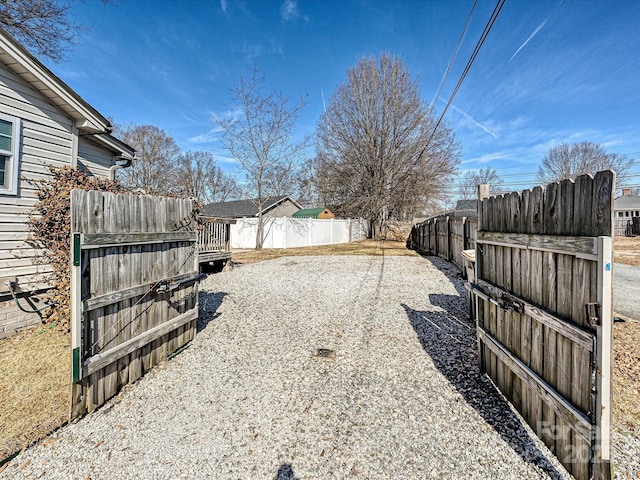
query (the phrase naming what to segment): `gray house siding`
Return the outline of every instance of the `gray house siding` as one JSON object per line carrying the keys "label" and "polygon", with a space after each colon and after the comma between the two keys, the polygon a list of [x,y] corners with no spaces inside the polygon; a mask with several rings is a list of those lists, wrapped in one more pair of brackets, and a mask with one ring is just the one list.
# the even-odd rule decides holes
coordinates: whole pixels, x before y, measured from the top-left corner
{"label": "gray house siding", "polygon": [[17,277],[19,287],[24,290],[31,290],[44,286],[41,278],[43,273],[48,273],[48,267],[33,266],[33,257],[38,253],[25,243],[27,237],[26,224],[29,212],[36,200],[35,192],[37,187],[30,181],[49,178],[47,164],[59,166],[70,165],[73,146],[73,121],[52,105],[41,95],[0,63],[0,113],[20,119],[18,171],[19,183],[17,195],[0,195],[0,278],[9,276]]}
{"label": "gray house siding", "polygon": [[[135,151],[130,147],[115,140],[102,146],[89,135],[96,133],[112,138],[106,131],[109,122],[0,29],[0,116],[5,129],[7,122],[18,127],[11,135],[11,144],[17,146],[9,162],[12,175],[7,175],[6,152],[1,158],[5,180],[11,176],[10,183],[0,185],[0,338],[10,335],[24,327],[42,322],[39,314],[23,312],[16,304],[6,283],[15,282],[20,304],[27,310],[33,309],[27,301],[32,295],[49,287],[45,279],[52,269],[47,265],[34,265],[34,259],[42,254],[25,243],[28,237],[27,224],[28,215],[36,201],[37,186],[32,181],[50,178],[49,165],[60,167],[69,165],[76,166],[80,162],[85,169],[95,175],[106,177],[117,153],[133,157]],[[13,173],[17,168],[17,181],[13,182]],[[79,131],[90,136],[79,138]]]}
{"label": "gray house siding", "polygon": [[112,153],[97,145],[85,137],[79,137],[78,154],[78,167],[96,176],[109,177],[109,169],[114,163],[114,157]]}

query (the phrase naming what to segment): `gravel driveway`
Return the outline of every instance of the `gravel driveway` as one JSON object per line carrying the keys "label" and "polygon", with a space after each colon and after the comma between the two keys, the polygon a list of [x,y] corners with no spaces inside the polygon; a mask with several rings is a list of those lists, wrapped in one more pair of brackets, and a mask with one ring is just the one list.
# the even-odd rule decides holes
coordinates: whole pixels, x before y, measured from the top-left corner
{"label": "gravel driveway", "polygon": [[640,267],[633,266],[619,263],[614,264],[614,274],[613,278],[614,286],[614,311],[618,314],[638,320],[640,320]]}
{"label": "gravel driveway", "polygon": [[[486,379],[477,373],[475,333],[467,318],[466,301],[457,270],[441,260],[412,257],[288,257],[210,276],[202,285],[200,332],[191,346],[169,362],[158,367],[103,408],[70,425],[13,460],[0,478],[176,479],[181,478],[259,479],[402,478],[569,478],[548,451],[516,417]],[[335,352],[327,358],[313,356],[318,347]]]}

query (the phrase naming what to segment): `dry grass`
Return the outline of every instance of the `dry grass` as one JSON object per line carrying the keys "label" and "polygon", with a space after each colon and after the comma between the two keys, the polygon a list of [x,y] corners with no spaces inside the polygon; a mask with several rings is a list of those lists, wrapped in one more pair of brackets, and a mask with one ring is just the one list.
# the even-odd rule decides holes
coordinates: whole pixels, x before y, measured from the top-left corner
{"label": "dry grass", "polygon": [[614,240],[614,261],[625,264],[637,266],[640,266],[640,237],[631,237],[617,236]]}
{"label": "dry grass", "polygon": [[[42,437],[66,421],[69,407],[70,381],[70,336],[52,330],[39,334],[37,329],[21,333],[9,339],[0,340],[0,428],[0,461],[26,445]],[[614,424],[623,426],[640,435],[640,347],[640,322],[629,321],[616,324],[614,330],[614,402],[613,406]],[[236,263],[245,264],[288,256],[323,255],[399,255],[418,256],[415,252],[406,249],[404,242],[393,242],[363,241],[358,243],[291,249],[267,249],[234,253],[233,259]],[[640,239],[623,239],[625,245],[632,244],[640,254]],[[616,238],[616,249],[620,249],[619,238]]]}
{"label": "dry grass", "polygon": [[[614,424],[623,426],[639,435],[640,435],[640,322],[630,319],[625,323],[617,323],[614,327],[614,343],[613,410]],[[617,236],[614,240],[614,261],[625,264],[636,266],[640,266],[640,237],[631,237]]]}
{"label": "dry grass", "polygon": [[384,241],[366,240],[358,242],[311,247],[306,247],[286,249],[273,249],[251,250],[236,252],[233,253],[232,259],[234,263],[243,265],[288,256],[342,255],[361,255],[378,256],[382,255],[393,256],[418,256],[417,252],[406,249],[406,243],[398,241]]}
{"label": "dry grass", "polygon": [[614,328],[614,342],[613,409],[614,425],[620,425],[640,435],[640,322],[633,320],[629,320],[624,323],[615,323]]}
{"label": "dry grass", "polygon": [[70,336],[53,330],[43,330],[39,328],[21,332],[11,338],[0,340],[0,429],[0,460],[12,454],[30,443],[43,437],[66,421],[68,416],[70,389]]}

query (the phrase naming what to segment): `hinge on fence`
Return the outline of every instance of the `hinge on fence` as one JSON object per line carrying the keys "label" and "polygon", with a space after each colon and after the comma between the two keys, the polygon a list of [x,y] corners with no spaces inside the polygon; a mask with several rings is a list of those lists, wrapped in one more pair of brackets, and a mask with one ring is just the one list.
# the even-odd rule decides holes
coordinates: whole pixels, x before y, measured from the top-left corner
{"label": "hinge on fence", "polygon": [[168,293],[173,290],[179,287],[179,284],[177,285],[172,282],[173,281],[163,280],[164,281],[157,282],[153,285],[149,286],[151,291],[156,294],[163,294]]}
{"label": "hinge on fence", "polygon": [[82,370],[80,354],[80,348],[74,348],[72,351],[72,382],[77,383],[81,381]]}
{"label": "hinge on fence", "polygon": [[79,233],[75,233],[74,235],[73,233],[73,266],[80,266],[81,252],[81,236]]}
{"label": "hinge on fence", "polygon": [[601,305],[596,302],[589,302],[585,304],[585,308],[587,323],[592,327],[596,327],[601,326],[601,317],[600,313]]}
{"label": "hinge on fence", "polygon": [[525,305],[523,301],[513,296],[495,289],[488,285],[484,287],[474,283],[470,282],[469,283],[471,290],[475,290],[483,293],[488,296],[490,301],[502,309],[506,311],[512,310],[517,313],[521,314],[525,314]]}

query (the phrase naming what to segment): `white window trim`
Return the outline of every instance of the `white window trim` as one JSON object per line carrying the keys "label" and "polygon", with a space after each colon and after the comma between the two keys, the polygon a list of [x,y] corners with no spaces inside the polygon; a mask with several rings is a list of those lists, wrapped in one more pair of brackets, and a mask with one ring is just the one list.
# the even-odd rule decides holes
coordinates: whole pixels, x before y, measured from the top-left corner
{"label": "white window trim", "polygon": [[8,187],[0,186],[0,195],[17,195],[18,189],[19,153],[20,148],[21,120],[20,118],[10,116],[0,113],[0,119],[11,122],[12,124],[12,128],[11,139],[12,143],[10,151],[0,150],[0,154],[10,157],[7,168],[5,172],[5,178],[9,179]]}

